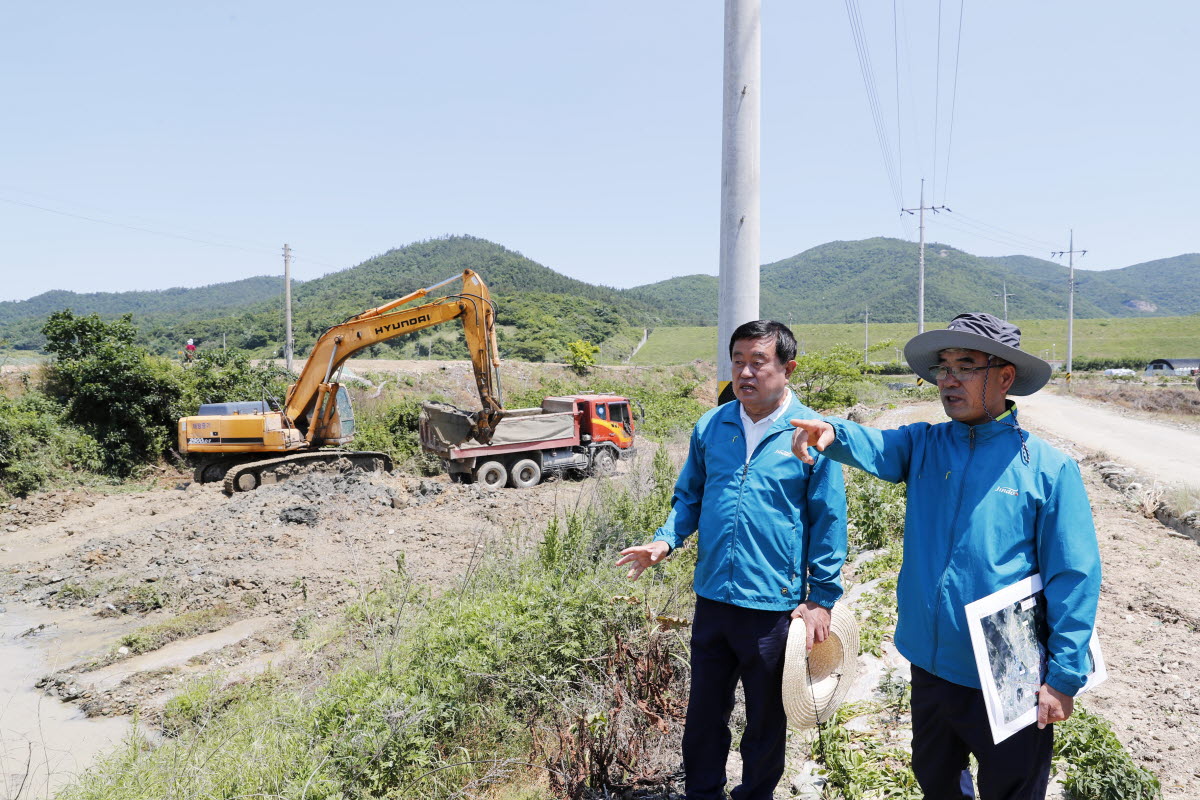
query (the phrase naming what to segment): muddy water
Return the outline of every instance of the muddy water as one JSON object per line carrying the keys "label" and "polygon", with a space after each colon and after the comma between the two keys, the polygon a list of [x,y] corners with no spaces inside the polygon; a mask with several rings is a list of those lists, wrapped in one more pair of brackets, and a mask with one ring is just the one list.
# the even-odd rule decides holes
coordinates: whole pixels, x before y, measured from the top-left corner
{"label": "muddy water", "polygon": [[87,719],[78,708],[47,696],[34,686],[39,679],[59,666],[54,650],[50,648],[49,633],[39,632],[22,635],[41,624],[54,625],[47,615],[8,606],[6,613],[0,613],[0,800],[26,800],[50,797],[103,754],[120,745],[132,728],[127,718]]}
{"label": "muddy water", "polygon": [[195,656],[235,643],[265,628],[274,620],[270,617],[259,617],[240,621],[218,631],[171,643],[157,650],[121,661],[109,666],[80,676],[80,682],[102,691],[111,689],[137,673],[182,666]]}

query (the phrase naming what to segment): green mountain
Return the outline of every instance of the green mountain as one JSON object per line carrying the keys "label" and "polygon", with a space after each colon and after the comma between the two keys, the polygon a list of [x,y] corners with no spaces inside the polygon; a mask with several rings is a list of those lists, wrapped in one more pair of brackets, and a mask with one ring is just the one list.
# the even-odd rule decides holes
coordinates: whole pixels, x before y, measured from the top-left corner
{"label": "green mountain", "polygon": [[[324,329],[358,313],[473,268],[483,276],[497,303],[502,356],[530,360],[561,357],[570,340],[606,341],[623,328],[716,324],[718,277],[692,274],[622,291],[569,278],[496,243],[468,236],[454,236],[418,242],[389,251],[343,271],[293,285],[295,342],[301,357]],[[40,330],[50,312],[64,308],[106,317],[133,312],[144,344],[159,353],[175,353],[189,337],[208,348],[225,344],[263,356],[278,354],[283,340],[280,278],[257,277],[195,289],[93,294],[49,292],[26,301],[0,303],[0,345],[34,351],[43,345]],[[883,237],[858,241],[828,243],[761,268],[761,307],[763,315],[792,323],[841,323],[859,321],[867,307],[874,322],[915,321],[918,246],[911,242]],[[1027,320],[1061,318],[1065,313],[1067,268],[1061,264],[1025,256],[983,258],[935,242],[926,246],[925,316],[929,325],[941,324],[964,309],[1003,313],[1002,286],[1009,294],[1008,317]],[[1189,254],[1108,271],[1077,270],[1076,317],[1093,318],[1190,315],[1200,309],[1200,255]],[[441,326],[376,346],[370,354],[462,356],[461,331],[454,326]],[[455,291],[453,283],[433,296]]]}
{"label": "green mountain", "polygon": [[719,293],[719,277],[699,274],[679,277],[622,291],[627,300],[648,304],[661,310],[656,316],[676,318],[684,324],[701,326],[714,325]]}
{"label": "green mountain", "polygon": [[26,300],[0,302],[0,325],[33,317],[44,317],[63,308],[70,308],[79,314],[98,313],[102,315],[191,312],[198,308],[205,308],[212,312],[219,312],[282,296],[282,279],[278,277],[258,276],[232,282],[196,288],[173,288],[155,291],[139,291],[115,293],[78,293],[60,290],[50,291]]}
{"label": "green mountain", "polygon": [[[871,319],[880,322],[911,322],[916,318],[919,246],[914,243],[887,237],[857,241],[828,243],[760,268],[762,315],[796,323],[844,323],[861,319],[869,306]],[[1068,267],[1028,256],[978,257],[946,245],[927,243],[925,262],[925,317],[930,322],[948,321],[954,314],[967,309],[1003,314],[1002,291],[1009,293],[1008,316],[1021,319],[1053,319],[1065,315]],[[1200,255],[1190,254],[1109,271],[1076,270],[1075,314],[1079,318],[1188,315],[1200,310]],[[629,297],[656,302],[666,313],[716,318],[717,277],[692,275],[627,290]]]}
{"label": "green mountain", "polygon": [[[533,360],[564,356],[567,342],[576,340],[605,341],[623,327],[649,325],[662,314],[645,302],[624,297],[620,291],[571,279],[502,246],[467,235],[418,242],[377,256],[349,269],[306,282],[293,282],[293,328],[297,355],[302,357],[325,329],[361,312],[472,269],[482,274],[499,308],[501,356]],[[277,355],[283,339],[282,282],[280,278],[257,278],[195,290],[125,293],[98,296],[51,292],[31,300],[8,304],[0,323],[0,339],[15,349],[37,350],[45,343],[40,331],[49,313],[67,307],[79,314],[98,313],[106,317],[133,312],[142,342],[153,351],[166,354],[177,352],[187,338],[194,338],[201,347],[229,346],[251,351],[260,356]],[[375,346],[369,354],[463,356],[461,328],[446,324]],[[429,300],[457,290],[453,283],[431,294]],[[252,292],[261,282],[270,291]]]}

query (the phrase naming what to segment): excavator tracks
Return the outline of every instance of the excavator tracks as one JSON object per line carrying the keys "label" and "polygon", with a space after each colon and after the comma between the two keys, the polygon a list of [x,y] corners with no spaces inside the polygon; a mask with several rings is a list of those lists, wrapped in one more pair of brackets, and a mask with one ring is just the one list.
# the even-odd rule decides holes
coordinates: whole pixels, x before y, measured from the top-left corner
{"label": "excavator tracks", "polygon": [[318,466],[328,466],[340,472],[361,471],[390,471],[394,465],[387,453],[367,451],[322,450],[295,454],[240,464],[230,468],[224,476],[224,492],[231,495],[237,492],[251,491],[262,485],[282,482],[293,476],[303,474]]}

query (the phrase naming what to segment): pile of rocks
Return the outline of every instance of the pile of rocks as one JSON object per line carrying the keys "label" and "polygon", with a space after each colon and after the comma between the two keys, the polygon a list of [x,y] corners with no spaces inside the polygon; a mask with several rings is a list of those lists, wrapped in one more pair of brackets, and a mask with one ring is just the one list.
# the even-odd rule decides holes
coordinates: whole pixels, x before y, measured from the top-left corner
{"label": "pile of rocks", "polygon": [[1200,543],[1200,508],[1179,509],[1163,502],[1164,494],[1163,488],[1156,484],[1147,486],[1144,480],[1131,468],[1113,461],[1101,461],[1094,466],[1105,483],[1123,494],[1148,516],[1152,516],[1164,525]]}

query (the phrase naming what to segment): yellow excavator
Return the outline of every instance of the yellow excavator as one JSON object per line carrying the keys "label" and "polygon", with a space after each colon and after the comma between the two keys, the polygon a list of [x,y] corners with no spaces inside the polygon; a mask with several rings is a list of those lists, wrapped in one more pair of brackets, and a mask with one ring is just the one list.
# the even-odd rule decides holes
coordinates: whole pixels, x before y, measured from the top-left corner
{"label": "yellow excavator", "polygon": [[[178,420],[179,449],[196,463],[195,480],[203,483],[223,480],[226,493],[252,490],[263,484],[275,483],[317,464],[334,464],[347,469],[390,470],[392,460],[384,453],[321,448],[346,444],[354,435],[353,411],[345,388],[339,381],[343,364],[357,352],[376,343],[457,319],[463,324],[482,408],[462,421],[464,434],[486,445],[503,415],[495,325],[495,309],[484,281],[470,269],[381,306],[363,312],[325,331],[315,344],[296,383],[289,387],[283,408],[272,410],[265,400],[201,404],[197,415]],[[407,310],[399,308],[461,278],[462,291]]]}

